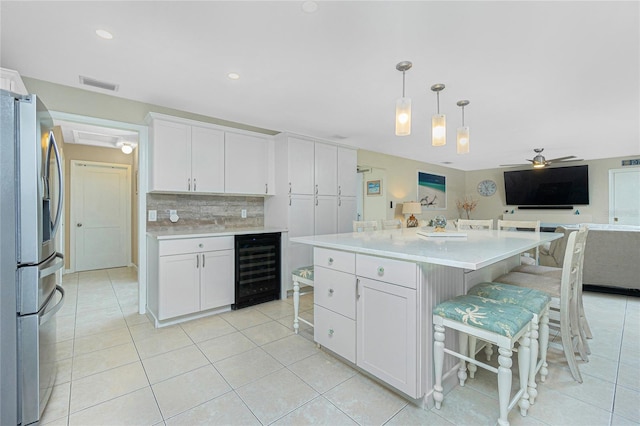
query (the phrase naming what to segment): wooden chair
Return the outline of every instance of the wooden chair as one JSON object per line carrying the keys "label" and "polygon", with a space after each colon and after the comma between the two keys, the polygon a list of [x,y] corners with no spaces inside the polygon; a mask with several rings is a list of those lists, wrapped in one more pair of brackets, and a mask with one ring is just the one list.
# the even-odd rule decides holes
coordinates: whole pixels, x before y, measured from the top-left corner
{"label": "wooden chair", "polygon": [[[540,221],[529,221],[507,220],[497,220],[497,229],[500,230],[527,230],[535,232],[540,232]],[[539,264],[539,249],[540,248],[536,247],[535,252],[535,265]]]}
{"label": "wooden chair", "polygon": [[[587,339],[592,339],[593,335],[585,314],[582,296],[583,277],[584,255],[584,250],[579,267],[578,286],[578,304],[579,330],[581,334],[584,351],[584,353],[580,355],[586,360],[591,351],[589,347]],[[511,270],[514,272],[521,272],[553,278],[561,281],[563,269],[555,267],[538,265],[521,265]],[[565,232],[569,232],[564,228],[559,228]],[[586,249],[586,239],[585,241],[583,249]]]}
{"label": "wooden chair", "polygon": [[584,335],[580,330],[579,294],[581,290],[580,281],[580,268],[583,258],[584,248],[588,230],[584,227],[577,231],[571,232],[568,238],[562,270],[561,280],[547,276],[530,274],[523,272],[510,272],[493,280],[493,281],[523,287],[533,288],[548,293],[552,298],[550,310],[550,324],[560,329],[562,347],[573,377],[576,381],[583,383],[575,355],[576,349],[584,361],[588,361]]}
{"label": "wooden chair", "polygon": [[353,232],[375,231],[378,230],[378,221],[353,221]]}
{"label": "wooden chair", "polygon": [[[529,405],[529,396],[527,391],[530,360],[530,326],[533,314],[525,309],[517,306],[473,295],[463,295],[439,304],[434,309],[433,321],[434,327],[434,346],[433,353],[435,377],[433,395],[436,409],[440,409],[444,398],[442,383],[444,354],[452,355],[460,359],[457,375],[462,387],[467,378],[466,361],[498,374],[499,425],[504,426],[509,425],[507,417],[510,409],[518,403],[522,416],[526,416]],[[483,340],[498,346],[498,369],[467,356],[467,340],[468,336]],[[518,354],[520,390],[510,399],[512,380],[512,356],[516,342],[520,343]],[[445,347],[445,332],[447,328],[458,331],[459,352]]]}
{"label": "wooden chair", "polygon": [[383,220],[382,223],[382,228],[383,230],[394,229],[401,229],[402,227],[402,222],[398,219],[393,219],[389,220]]}
{"label": "wooden chair", "polygon": [[458,231],[465,229],[489,229],[489,230],[493,229],[493,219],[483,220],[459,219],[457,219],[456,226]]}
{"label": "wooden chair", "polygon": [[292,273],[293,287],[294,320],[293,328],[295,333],[298,334],[299,328],[299,322],[302,322],[312,327],[314,326],[314,324],[299,317],[299,307],[300,285],[301,284],[307,285],[313,287],[314,285],[314,266],[312,265],[295,269]]}

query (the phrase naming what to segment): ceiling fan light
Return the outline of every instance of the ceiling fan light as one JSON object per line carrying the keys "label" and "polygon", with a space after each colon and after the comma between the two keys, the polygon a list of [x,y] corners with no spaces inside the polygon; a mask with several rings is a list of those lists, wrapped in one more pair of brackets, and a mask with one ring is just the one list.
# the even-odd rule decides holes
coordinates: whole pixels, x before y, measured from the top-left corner
{"label": "ceiling fan light", "polygon": [[469,138],[470,140],[469,128],[468,126],[464,126],[457,129],[457,154],[465,154],[469,153]]}
{"label": "ceiling fan light", "polygon": [[546,166],[546,164],[544,163],[534,163],[533,166],[535,168],[542,168]]}

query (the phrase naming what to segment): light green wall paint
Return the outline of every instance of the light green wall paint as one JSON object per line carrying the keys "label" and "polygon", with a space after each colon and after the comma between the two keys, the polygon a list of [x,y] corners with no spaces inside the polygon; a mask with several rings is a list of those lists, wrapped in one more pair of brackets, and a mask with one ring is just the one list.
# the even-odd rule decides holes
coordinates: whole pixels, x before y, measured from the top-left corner
{"label": "light green wall paint", "polygon": [[26,77],[22,77],[28,92],[38,94],[49,110],[136,124],[143,124],[146,116],[149,112],[155,112],[193,120],[266,134],[273,135],[280,132],[252,126],[165,107],[121,98],[111,95],[104,94]]}

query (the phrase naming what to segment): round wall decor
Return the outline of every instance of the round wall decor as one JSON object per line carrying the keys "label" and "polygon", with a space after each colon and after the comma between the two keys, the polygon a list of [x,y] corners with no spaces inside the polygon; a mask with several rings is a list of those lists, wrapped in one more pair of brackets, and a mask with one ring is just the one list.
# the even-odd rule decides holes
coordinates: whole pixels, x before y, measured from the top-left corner
{"label": "round wall decor", "polygon": [[492,180],[487,179],[482,181],[478,184],[477,189],[478,193],[483,196],[489,196],[493,195],[496,191],[497,187],[496,183]]}

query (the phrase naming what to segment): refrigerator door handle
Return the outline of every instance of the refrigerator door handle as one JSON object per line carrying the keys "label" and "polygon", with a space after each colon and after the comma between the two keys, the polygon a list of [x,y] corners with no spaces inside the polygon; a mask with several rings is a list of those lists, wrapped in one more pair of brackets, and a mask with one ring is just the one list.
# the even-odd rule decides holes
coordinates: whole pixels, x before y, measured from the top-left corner
{"label": "refrigerator door handle", "polygon": [[[50,310],[39,317],[39,324],[41,325],[49,321],[62,307],[64,303],[65,293],[64,288],[58,285],[55,289],[61,293],[61,298],[55,306]],[[53,295],[50,297],[54,297]]]}
{"label": "refrigerator door handle", "polygon": [[[64,263],[65,262],[57,262],[53,264],[53,265],[46,268],[40,270],[37,277],[41,279],[48,276],[54,273],[63,267]],[[61,253],[57,253],[53,256],[56,258],[63,259],[63,255]]]}
{"label": "refrigerator door handle", "polygon": [[[49,150],[53,149],[56,158],[58,179],[59,188],[57,210],[54,224],[53,225],[51,233],[52,237],[55,236],[60,224],[63,205],[63,197],[64,189],[61,160],[58,147],[52,130],[49,133]],[[48,182],[48,179],[45,180]]]}

